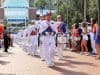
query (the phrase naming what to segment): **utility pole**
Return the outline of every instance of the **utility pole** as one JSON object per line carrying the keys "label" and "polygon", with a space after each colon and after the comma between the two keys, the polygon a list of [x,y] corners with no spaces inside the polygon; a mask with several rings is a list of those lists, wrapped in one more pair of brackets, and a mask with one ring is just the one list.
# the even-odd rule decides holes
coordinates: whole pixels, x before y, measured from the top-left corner
{"label": "utility pole", "polygon": [[100,26],[100,0],[98,0],[98,4],[97,2],[98,6],[98,23]]}
{"label": "utility pole", "polygon": [[86,9],[87,5],[86,0],[84,0],[84,21],[86,21]]}
{"label": "utility pole", "polygon": [[[66,7],[67,13],[66,11],[67,19],[67,27],[69,23],[69,7],[68,6]],[[65,0],[66,4],[69,5],[69,1],[67,0]]]}
{"label": "utility pole", "polygon": [[68,19],[69,21],[68,13],[69,11],[67,7],[67,26],[69,23]]}
{"label": "utility pole", "polygon": [[60,0],[58,0],[57,7],[57,14],[61,14],[59,12],[59,4]]}
{"label": "utility pole", "polygon": [[51,14],[51,9],[52,5],[51,0],[49,0],[49,8]]}

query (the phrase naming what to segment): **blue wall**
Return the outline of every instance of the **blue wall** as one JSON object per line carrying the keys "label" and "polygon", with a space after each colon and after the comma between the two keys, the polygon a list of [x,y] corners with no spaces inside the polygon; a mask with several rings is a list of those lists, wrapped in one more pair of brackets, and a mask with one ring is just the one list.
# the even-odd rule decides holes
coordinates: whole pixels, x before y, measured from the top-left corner
{"label": "blue wall", "polygon": [[26,22],[24,20],[28,19],[29,15],[28,17],[28,13],[29,5],[28,0],[5,0],[4,4],[5,16],[9,23],[10,22]]}

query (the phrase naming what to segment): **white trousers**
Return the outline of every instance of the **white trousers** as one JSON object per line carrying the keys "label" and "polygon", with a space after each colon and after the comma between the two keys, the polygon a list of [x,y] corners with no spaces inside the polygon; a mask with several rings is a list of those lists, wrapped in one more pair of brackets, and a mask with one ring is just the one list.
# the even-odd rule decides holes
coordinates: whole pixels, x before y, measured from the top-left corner
{"label": "white trousers", "polygon": [[61,59],[63,57],[63,53],[64,45],[62,44],[58,44],[57,47],[57,54],[59,59]]}
{"label": "white trousers", "polygon": [[53,36],[44,36],[43,41],[44,52],[45,60],[48,65],[54,64],[54,56],[55,44],[55,37]]}
{"label": "white trousers", "polygon": [[93,51],[93,53],[97,53],[95,46],[94,34],[94,33],[91,32],[90,35],[91,43]]}
{"label": "white trousers", "polygon": [[39,45],[41,46],[39,47],[40,51],[40,55],[41,59],[45,59],[45,48],[43,42],[44,36],[41,36],[40,39],[40,41],[43,43]]}
{"label": "white trousers", "polygon": [[37,55],[38,51],[37,53],[38,43],[38,39],[37,35],[34,35],[30,37],[30,40],[31,44],[30,42],[31,46],[31,50],[30,48],[31,51],[30,51],[32,55]]}

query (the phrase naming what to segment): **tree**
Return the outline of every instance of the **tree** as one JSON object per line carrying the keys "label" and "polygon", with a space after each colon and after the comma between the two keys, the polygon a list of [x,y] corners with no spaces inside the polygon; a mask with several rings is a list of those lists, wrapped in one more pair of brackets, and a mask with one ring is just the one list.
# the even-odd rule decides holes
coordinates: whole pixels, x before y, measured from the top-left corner
{"label": "tree", "polygon": [[[58,14],[64,15],[63,16],[64,20],[68,20],[67,19],[69,20],[69,23],[82,22],[84,19],[84,0],[56,0],[56,2],[55,3],[57,12],[60,12]],[[86,0],[86,18],[88,19],[95,16],[97,17],[98,9],[97,11],[98,8],[97,8],[97,4],[95,0]],[[99,8],[100,6],[98,6]],[[66,18],[67,16],[68,18]]]}
{"label": "tree", "polygon": [[[70,25],[74,23],[78,23],[83,21],[84,19],[84,0],[51,0],[53,1],[50,0],[35,0],[36,2],[35,3],[36,7],[40,8],[41,6],[45,8],[47,7],[48,8],[51,6],[47,3],[50,3],[50,1],[52,2],[53,6],[55,9],[56,11],[57,9],[56,15],[55,13],[53,18],[58,15],[59,15],[59,14],[63,16],[63,20]],[[98,17],[98,21],[100,21],[100,0],[86,0],[86,18],[89,19],[94,17]]]}
{"label": "tree", "polygon": [[34,1],[36,0],[29,0],[29,5],[30,7],[34,7]]}
{"label": "tree", "polygon": [[98,14],[98,10],[96,1],[94,0],[89,0],[88,13],[88,14],[90,18],[94,18],[95,16],[95,19],[98,15],[96,14]]}
{"label": "tree", "polygon": [[38,0],[35,2],[35,6],[38,8],[43,7],[45,8],[47,6],[47,2],[44,0]]}
{"label": "tree", "polygon": [[63,3],[62,0],[56,0],[54,4],[54,5],[57,9],[55,10],[57,10],[57,14],[59,14],[60,8],[60,7],[62,4]]}

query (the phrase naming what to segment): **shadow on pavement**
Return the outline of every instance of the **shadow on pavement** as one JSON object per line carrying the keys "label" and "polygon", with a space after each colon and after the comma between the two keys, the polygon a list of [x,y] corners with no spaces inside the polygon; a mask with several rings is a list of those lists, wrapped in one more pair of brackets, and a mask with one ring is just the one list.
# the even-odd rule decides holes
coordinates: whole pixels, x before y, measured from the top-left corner
{"label": "shadow on pavement", "polygon": [[82,72],[77,72],[69,70],[64,69],[60,67],[58,67],[54,66],[56,67],[52,67],[50,68],[56,71],[61,72],[61,75],[89,75],[89,74]]}
{"label": "shadow on pavement", "polygon": [[8,57],[10,55],[14,55],[14,53],[12,52],[6,52],[8,53],[2,52],[4,53],[0,53],[0,57]]}
{"label": "shadow on pavement", "polygon": [[98,66],[93,64],[94,63],[84,62],[83,62],[71,60],[65,59],[61,59],[62,61],[66,61],[64,63],[56,62],[54,63],[58,66],[65,66],[74,67],[72,68],[77,67],[73,65],[84,65],[93,66]]}
{"label": "shadow on pavement", "polygon": [[10,74],[4,73],[0,73],[0,75],[17,75],[15,74]]}
{"label": "shadow on pavement", "polygon": [[76,66],[70,64],[66,62],[67,63],[55,62],[56,66],[66,66],[70,67],[75,68]]}
{"label": "shadow on pavement", "polygon": [[67,55],[62,57],[64,58],[68,58],[72,59],[76,57],[69,56]]}
{"label": "shadow on pavement", "polygon": [[0,57],[7,57],[9,55],[5,54],[1,54],[0,52]]}
{"label": "shadow on pavement", "polygon": [[13,52],[7,52],[7,54],[11,55],[15,55],[14,54]]}
{"label": "shadow on pavement", "polygon": [[9,61],[4,61],[0,60],[0,65],[6,65],[10,63]]}
{"label": "shadow on pavement", "polygon": [[36,55],[32,57],[39,58],[40,60],[41,57],[39,55]]}

